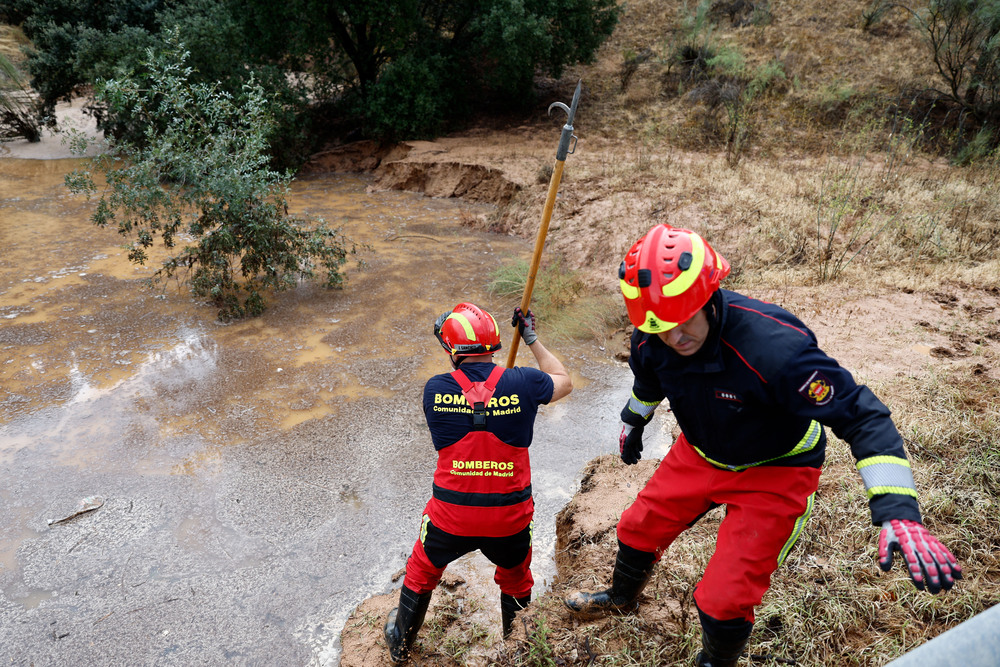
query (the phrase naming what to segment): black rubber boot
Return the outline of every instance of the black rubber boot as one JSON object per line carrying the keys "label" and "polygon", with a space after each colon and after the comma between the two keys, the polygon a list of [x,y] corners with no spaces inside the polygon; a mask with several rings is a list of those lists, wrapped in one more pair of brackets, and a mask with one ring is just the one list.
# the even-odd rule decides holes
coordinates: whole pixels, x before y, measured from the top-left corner
{"label": "black rubber boot", "polygon": [[512,630],[516,613],[527,606],[531,600],[531,594],[518,598],[501,592],[500,601],[503,633],[503,637],[508,637]]}
{"label": "black rubber boot", "polygon": [[574,592],[564,599],[565,605],[574,612],[585,614],[596,614],[608,612],[632,612],[638,607],[638,597],[648,582],[653,570],[656,560],[655,554],[634,549],[619,542],[619,549],[612,578],[611,588],[595,593],[589,593],[581,591]]}
{"label": "black rubber boot", "polygon": [[702,633],[702,649],[698,654],[696,660],[696,667],[735,667],[747,644],[753,628],[753,623],[744,619],[718,620],[702,611],[699,606],[698,610]]}
{"label": "black rubber boot", "polygon": [[697,655],[696,667],[735,667],[747,644],[749,638],[737,639],[726,639],[709,634],[703,630],[702,635],[703,648]]}
{"label": "black rubber boot", "polygon": [[397,664],[403,662],[409,658],[409,651],[418,631],[422,625],[432,596],[433,590],[419,595],[405,586],[401,587],[399,606],[390,611],[384,630],[384,635],[389,651],[392,662]]}

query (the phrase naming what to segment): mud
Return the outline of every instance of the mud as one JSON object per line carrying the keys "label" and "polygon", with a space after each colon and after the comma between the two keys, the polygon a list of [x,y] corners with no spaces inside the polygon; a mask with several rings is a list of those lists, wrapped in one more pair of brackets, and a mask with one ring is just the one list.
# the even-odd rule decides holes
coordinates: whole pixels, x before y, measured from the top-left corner
{"label": "mud", "polygon": [[[386,664],[379,631],[430,485],[434,459],[418,405],[423,378],[444,368],[428,325],[440,310],[465,297],[491,305],[483,277],[507,257],[528,255],[553,147],[535,127],[517,127],[395,147],[356,145],[325,154],[296,184],[292,204],[343,225],[348,236],[375,247],[363,267],[351,266],[346,290],[331,293],[303,284],[255,321],[220,327],[212,311],[175,286],[147,292],[141,284],[150,271],[125,264],[115,235],[86,225],[87,205],[67,196],[58,181],[69,163],[0,161],[0,246],[0,406],[1,513],[10,519],[0,525],[0,656],[15,664],[77,662],[348,664]],[[574,499],[583,464],[614,449],[618,412],[629,391],[628,369],[621,363],[626,331],[611,340],[556,348],[576,377],[574,395],[540,414],[533,457],[537,493],[536,588],[600,585],[609,571],[614,519],[663,452],[653,447],[644,465],[625,470],[612,456],[596,461],[585,493]],[[957,372],[996,395],[1000,297],[994,288],[945,281],[934,294],[919,291],[880,293],[860,286],[799,285],[745,292],[793,309],[817,332],[821,344],[862,380],[875,386]],[[557,204],[549,249],[606,285],[626,245],[648,227],[659,204],[607,177],[623,149],[583,137]],[[437,652],[458,616],[478,622],[483,638],[459,662],[488,664],[500,649],[495,592],[486,564],[472,556],[455,564],[450,589],[441,589],[432,610],[442,633],[421,639]],[[100,509],[56,527],[46,524],[92,494],[107,499]],[[385,186],[451,195],[473,192],[505,208],[427,198]],[[650,606],[660,628],[685,623],[690,607]],[[556,597],[541,595],[536,603],[562,628],[575,628],[573,619],[559,616]],[[329,173],[354,160],[372,171],[363,177]],[[694,572],[703,551],[691,546],[678,557]],[[425,656],[425,664],[454,664],[460,660],[443,653]],[[698,212],[682,205],[672,208],[674,223]],[[564,541],[556,548],[556,514],[573,500],[559,524]],[[670,424],[663,420],[657,443],[669,442]],[[572,527],[590,516],[587,530]]]}
{"label": "mud", "polygon": [[[429,328],[437,313],[466,298],[493,307],[485,288],[489,273],[504,261],[531,253],[528,240],[476,231],[474,221],[491,214],[493,207],[376,189],[371,176],[312,174],[295,182],[292,208],[323,217],[361,245],[364,265],[350,264],[346,289],[331,292],[306,284],[282,295],[261,319],[222,326],[211,308],[193,300],[179,284],[146,288],[152,268],[130,266],[115,232],[94,228],[87,220],[90,204],[70,196],[60,182],[74,161],[2,159],[0,189],[0,408],[0,511],[7,519],[0,526],[0,657],[11,664],[338,664],[340,631],[350,611],[372,593],[387,592],[413,544],[435,461],[420,407],[421,384],[430,374],[447,370],[443,355]],[[554,576],[555,515],[571,496],[581,466],[613,443],[613,404],[622,402],[624,368],[589,343],[575,347],[552,346],[574,372],[578,389],[568,401],[543,410],[536,431],[536,578],[541,592]],[[104,497],[104,506],[60,524],[47,523],[71,513],[82,497]],[[466,577],[493,583],[483,563],[464,564]]]}
{"label": "mud", "polygon": [[[626,622],[613,619],[584,622],[568,613],[559,596],[576,589],[597,590],[608,584],[617,544],[614,528],[621,511],[631,503],[676,434],[671,418],[658,417],[659,434],[649,436],[643,463],[626,468],[613,454],[589,460],[579,488],[557,516],[556,577],[524,615],[527,625],[517,624],[511,640],[500,641],[494,588],[459,567],[449,585],[437,589],[424,628],[415,648],[415,664],[431,665],[523,664],[510,656],[521,650],[521,660],[529,660],[535,647],[525,629],[542,618],[562,660],[572,664],[592,664],[595,659],[614,654],[623,625],[633,624],[650,645],[672,645],[686,665],[697,648],[688,645],[698,617],[689,594],[707,560],[721,515],[712,513],[675,543],[669,568],[659,568],[642,602],[641,614]],[[1000,379],[998,332],[1000,301],[994,287],[947,281],[933,293],[911,290],[887,292],[872,286],[803,283],[774,288],[740,288],[746,294],[782,305],[800,316],[818,336],[821,345],[877,393],[898,383],[926,381],[942,374],[965,378],[994,406]],[[573,268],[590,275],[598,292],[613,273],[629,239],[637,238],[656,218],[657,205],[629,187],[590,177],[585,183],[567,182],[557,205],[552,248]],[[550,159],[524,129],[496,131],[484,142],[481,137],[449,137],[432,144],[417,141],[372,168],[377,180],[382,173],[421,172],[424,178],[443,171],[443,164],[472,164],[498,169],[518,188],[499,218],[478,219],[483,228],[532,235],[538,224],[529,211],[540,209],[539,165]],[[357,667],[389,665],[380,624],[399,598],[395,592],[371,596],[358,607],[344,625],[342,664]],[[824,474],[821,490],[832,498],[859,482],[850,464]],[[595,142],[594,150],[575,156],[572,173],[594,174],[607,169],[607,147]],[[621,330],[607,344],[607,357],[627,360],[627,331]],[[699,217],[696,207],[673,207],[670,221],[679,224]],[[625,399],[631,380],[626,369],[606,390]],[[802,559],[801,572],[820,573],[827,564],[812,553]],[[518,142],[526,157],[514,165],[509,158],[509,145]],[[588,640],[605,640],[603,652],[595,653]],[[616,423],[618,406],[611,400],[608,419]],[[396,187],[411,187],[402,182],[384,181]],[[707,158],[689,155],[680,159],[694,161]],[[392,161],[413,163],[404,170]]]}

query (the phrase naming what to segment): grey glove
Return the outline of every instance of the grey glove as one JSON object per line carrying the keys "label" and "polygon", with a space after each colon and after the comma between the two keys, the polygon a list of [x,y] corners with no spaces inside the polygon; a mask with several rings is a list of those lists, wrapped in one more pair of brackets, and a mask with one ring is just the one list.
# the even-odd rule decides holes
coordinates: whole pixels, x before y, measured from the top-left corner
{"label": "grey glove", "polygon": [[537,341],[536,323],[535,317],[530,309],[525,314],[519,306],[514,311],[511,324],[517,328],[525,344],[530,345]]}
{"label": "grey glove", "polygon": [[624,422],[619,441],[620,452],[622,461],[628,465],[636,464],[641,458],[641,452],[643,448],[642,439],[644,426],[633,426]]}

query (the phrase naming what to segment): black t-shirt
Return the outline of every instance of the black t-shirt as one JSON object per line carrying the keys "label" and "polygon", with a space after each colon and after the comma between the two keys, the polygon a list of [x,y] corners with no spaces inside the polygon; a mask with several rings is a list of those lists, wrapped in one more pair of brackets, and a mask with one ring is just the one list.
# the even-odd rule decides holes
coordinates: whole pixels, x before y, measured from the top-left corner
{"label": "black t-shirt", "polygon": [[[532,442],[534,422],[539,404],[547,404],[551,399],[554,389],[554,383],[548,374],[532,367],[517,367],[505,370],[487,407],[486,429],[511,446],[528,447]],[[424,411],[435,449],[439,450],[455,443],[472,430],[472,411],[465,401],[461,389],[450,373],[435,375],[425,384],[423,402]],[[460,368],[472,383],[485,381],[495,366],[491,363],[463,363]]]}

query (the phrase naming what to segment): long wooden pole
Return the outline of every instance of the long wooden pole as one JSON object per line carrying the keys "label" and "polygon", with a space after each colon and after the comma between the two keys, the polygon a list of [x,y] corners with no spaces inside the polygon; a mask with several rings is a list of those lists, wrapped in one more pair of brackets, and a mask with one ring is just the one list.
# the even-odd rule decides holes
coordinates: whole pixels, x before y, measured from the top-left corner
{"label": "long wooden pole", "polygon": [[[573,135],[573,124],[582,89],[582,79],[577,85],[570,108],[559,102],[553,103],[549,108],[550,114],[553,107],[561,108],[567,113],[568,119],[563,128],[546,199],[530,265],[527,279],[520,306],[523,313],[528,311],[533,290],[551,218],[567,155],[571,152],[569,148]],[[512,368],[515,362],[521,336],[514,334],[505,367]]]}

